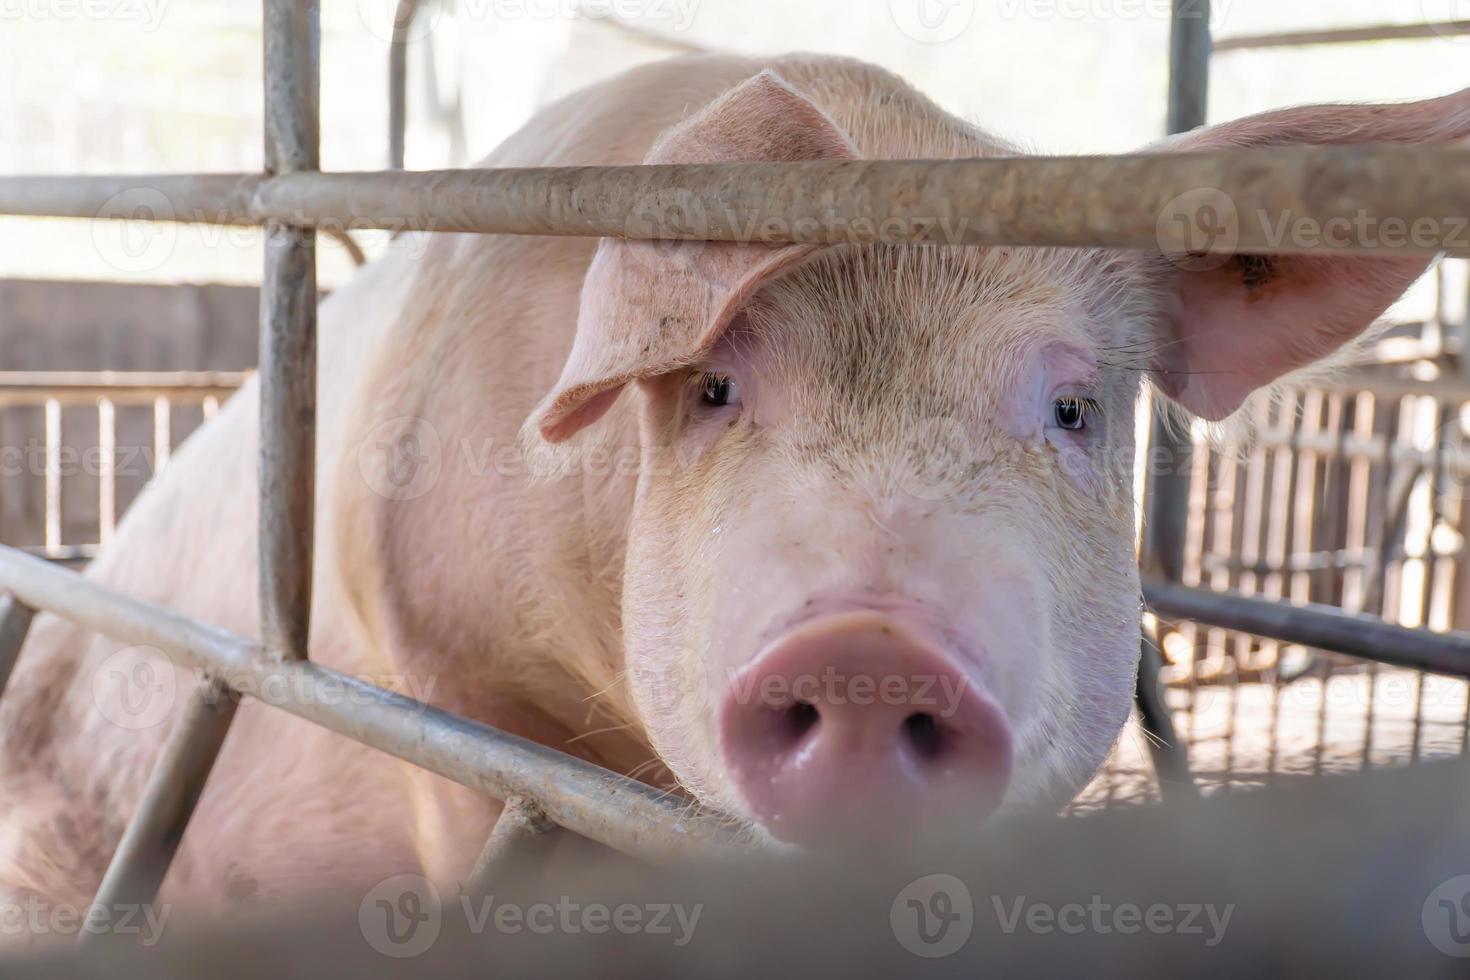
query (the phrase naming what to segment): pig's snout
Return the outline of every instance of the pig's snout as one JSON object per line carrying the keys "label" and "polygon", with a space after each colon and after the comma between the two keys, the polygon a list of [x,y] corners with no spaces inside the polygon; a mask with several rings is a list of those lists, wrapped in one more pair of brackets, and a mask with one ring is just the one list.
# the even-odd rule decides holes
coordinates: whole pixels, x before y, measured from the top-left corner
{"label": "pig's snout", "polygon": [[836,839],[861,839],[915,825],[978,826],[1001,802],[1009,781],[1012,752],[1010,728],[1001,709],[941,645],[888,612],[865,610],[830,615],[803,623],[774,641],[733,679],[720,712],[720,745],[737,787],[752,812],[775,838],[808,845]]}

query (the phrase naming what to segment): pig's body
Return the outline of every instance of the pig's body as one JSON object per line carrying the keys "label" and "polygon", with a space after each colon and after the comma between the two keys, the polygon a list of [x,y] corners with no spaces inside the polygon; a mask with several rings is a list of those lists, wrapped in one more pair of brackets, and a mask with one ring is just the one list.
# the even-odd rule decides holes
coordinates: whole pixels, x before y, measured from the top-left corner
{"label": "pig's body", "polygon": [[[533,483],[516,449],[526,416],[556,380],[576,330],[579,288],[597,241],[588,239],[446,236],[431,243],[402,243],[322,305],[320,325],[316,579],[311,650],[315,660],[623,771],[642,768],[655,757],[638,728],[570,739],[633,720],[620,679],[619,613],[624,531],[636,481],[631,466],[610,466],[606,475]],[[246,701],[211,778],[167,886],[171,892],[245,897],[380,880],[387,874],[422,869],[442,878],[466,872],[499,806],[281,712]],[[93,674],[122,646],[44,615],[38,619],[3,704],[5,789],[0,795],[0,886],[85,902],[94,891],[165,734],[167,723],[135,731],[112,724],[94,705]],[[165,476],[139,499],[88,573],[93,579],[244,635],[256,636],[256,385],[253,381],[175,456]],[[769,64],[730,56],[670,61],[639,70],[549,107],[487,160],[487,166],[638,164],[661,131]],[[949,156],[981,149],[970,129],[942,114],[895,77],[858,62],[796,57],[773,63],[841,120],[868,125],[866,156]],[[377,419],[431,418],[442,449],[440,477],[420,509],[378,496],[359,475],[358,442]],[[637,445],[631,399],[624,399],[610,425],[624,429],[623,446]],[[194,682],[180,673],[179,693]]]}
{"label": "pig's body", "polygon": [[[779,836],[824,830],[830,808],[865,814],[850,789],[978,821],[1001,801],[1040,804],[1076,791],[1103,760],[1127,713],[1137,647],[1137,573],[1132,566],[1131,413],[1141,374],[1153,370],[1168,393],[1203,414],[1227,413],[1240,398],[1214,377],[1254,387],[1328,352],[1365,327],[1424,267],[1417,259],[1363,266],[1254,261],[1186,275],[1153,257],[1041,250],[834,249],[801,266],[802,250],[602,245],[585,239],[450,236],[404,242],[322,306],[313,659],[663,786],[671,781]],[[165,887],[171,897],[256,898],[421,871],[444,882],[466,873],[499,804],[250,701],[241,710]],[[698,57],[645,67],[550,107],[491,156],[488,166],[586,165],[745,159],[974,157],[1010,152],[873,66],[837,59]],[[146,657],[42,616],[2,704],[0,889],[83,903],[95,889],[167,729],[119,727],[110,678]],[[163,479],[137,502],[89,576],[245,635],[256,635],[256,386],[252,383],[177,455]],[[846,652],[879,673],[956,680],[954,712],[853,713],[846,695],[769,704],[738,695],[730,677],[786,682]],[[1385,133],[1382,113],[1343,109],[1317,140],[1462,138],[1470,129],[1470,99],[1417,105]],[[520,447],[527,417],[531,441],[561,442],[592,423],[611,460],[582,456],[568,476],[536,480]],[[1229,348],[1190,360],[1216,331],[1210,317],[1251,319],[1267,352],[1232,368]],[[1284,141],[1313,142],[1310,111],[1280,123]],[[959,427],[959,458],[933,468],[936,446]],[[1269,119],[1220,141],[1269,143]],[[800,708],[818,733],[770,725]],[[1318,290],[1331,315],[1314,321],[1301,284]],[[1280,318],[1301,326],[1279,350],[1269,346]],[[705,394],[681,394],[690,370]],[[905,764],[888,773],[895,737]]]}

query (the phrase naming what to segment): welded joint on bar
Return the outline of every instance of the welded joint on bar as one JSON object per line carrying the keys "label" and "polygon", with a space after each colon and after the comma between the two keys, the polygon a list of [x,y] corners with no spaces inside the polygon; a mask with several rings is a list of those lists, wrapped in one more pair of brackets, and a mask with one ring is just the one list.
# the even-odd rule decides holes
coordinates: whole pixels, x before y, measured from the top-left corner
{"label": "welded joint on bar", "polygon": [[464,895],[474,898],[484,897],[490,893],[491,886],[510,868],[545,859],[554,836],[562,830],[535,801],[524,795],[512,795],[505,802],[501,813],[461,890]]}

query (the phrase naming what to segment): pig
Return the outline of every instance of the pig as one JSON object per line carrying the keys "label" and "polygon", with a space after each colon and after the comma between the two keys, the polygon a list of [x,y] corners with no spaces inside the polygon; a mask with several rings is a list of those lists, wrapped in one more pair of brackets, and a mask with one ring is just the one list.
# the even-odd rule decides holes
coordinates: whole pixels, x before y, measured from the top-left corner
{"label": "pig", "polygon": [[[1140,643],[1133,488],[1135,407],[1144,384],[1195,417],[1226,419],[1253,393],[1330,356],[1362,334],[1430,264],[1429,253],[1373,257],[1225,256],[1213,263],[1124,250],[866,244],[800,245],[412,235],[321,305],[313,659],[689,797],[748,829],[752,838],[800,846],[975,830],[994,814],[1062,806],[1101,766],[1129,715]],[[448,883],[466,874],[501,804],[246,698],[163,888],[166,900],[262,901],[328,886],[362,889],[399,872]],[[488,167],[1001,157],[1021,150],[944,112],[893,74],[859,61],[806,54],[766,59],[704,54],[641,67],[548,107],[482,163]],[[84,903],[94,891],[174,715],[198,679],[136,649],[39,616],[3,704],[0,883],[10,894]],[[257,387],[253,381],[175,455],[86,573],[92,579],[247,636],[255,636]],[[1359,142],[1455,143],[1470,137],[1470,92],[1409,105],[1293,108],[1200,130],[1148,148],[1148,152]],[[120,725],[118,684],[148,666],[171,696],[151,724]]]}

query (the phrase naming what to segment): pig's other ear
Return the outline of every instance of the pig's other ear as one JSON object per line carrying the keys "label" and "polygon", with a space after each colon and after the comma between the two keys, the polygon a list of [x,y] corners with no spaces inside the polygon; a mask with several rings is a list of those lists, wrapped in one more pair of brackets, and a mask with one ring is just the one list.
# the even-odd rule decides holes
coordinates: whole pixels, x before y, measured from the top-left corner
{"label": "pig's other ear", "polygon": [[[559,381],[533,413],[526,427],[551,443],[563,442],[604,415],[629,381],[664,373],[692,362],[712,346],[740,308],[762,284],[821,246],[768,246],[757,243],[649,242],[603,239],[584,280],[575,342]],[[734,88],[694,116],[665,133],[648,154],[647,164],[682,164],[732,162],[785,162],[856,157],[852,143],[818,107],[769,70]]]}
{"label": "pig's other ear", "polygon": [[[1163,338],[1154,365],[1154,379],[1166,394],[1194,414],[1216,421],[1233,413],[1252,392],[1341,349],[1364,332],[1423,274],[1434,257],[1425,254],[1392,258],[1283,255],[1238,255],[1214,268],[1192,271],[1160,258],[1152,270],[1164,284],[1164,314],[1170,333]],[[1470,138],[1470,91],[1438,99],[1398,105],[1312,106],[1276,111],[1184,134],[1149,149],[1153,152],[1196,152],[1289,144],[1452,143]]]}

